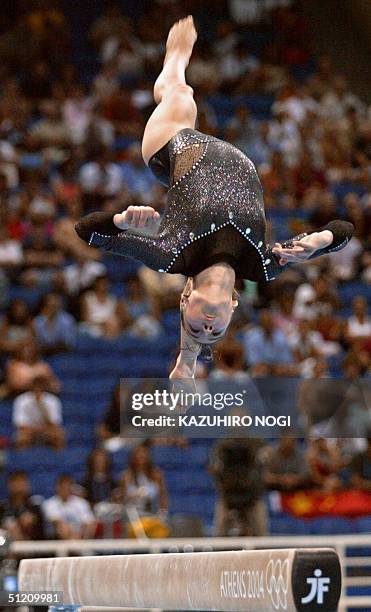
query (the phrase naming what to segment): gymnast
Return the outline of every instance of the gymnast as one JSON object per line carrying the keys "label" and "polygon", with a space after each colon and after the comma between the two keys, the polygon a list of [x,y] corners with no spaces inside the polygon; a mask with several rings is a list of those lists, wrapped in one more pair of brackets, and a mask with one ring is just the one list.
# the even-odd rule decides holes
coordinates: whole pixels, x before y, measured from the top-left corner
{"label": "gymnast", "polygon": [[142,153],[144,161],[168,190],[166,209],[157,232],[159,213],[149,206],[132,206],[117,214],[97,212],[85,216],[76,226],[77,234],[89,244],[105,251],[135,258],[153,270],[170,273],[180,273],[188,277],[180,301],[181,325],[181,339],[179,356],[170,378],[194,378],[197,358],[204,345],[211,345],[221,338],[227,329],[237,304],[238,295],[234,289],[236,277],[256,281],[272,281],[287,266],[342,249],[350,240],[353,230],[352,224],[337,219],[317,231],[301,234],[281,244],[267,245],[265,240],[266,224],[262,189],[254,164],[246,155],[230,144],[195,130],[197,111],[192,88],[186,84],[185,74],[197,36],[192,15],[173,25],[168,36],[163,69],[154,86],[154,96],[157,106],[147,122],[142,141]]}

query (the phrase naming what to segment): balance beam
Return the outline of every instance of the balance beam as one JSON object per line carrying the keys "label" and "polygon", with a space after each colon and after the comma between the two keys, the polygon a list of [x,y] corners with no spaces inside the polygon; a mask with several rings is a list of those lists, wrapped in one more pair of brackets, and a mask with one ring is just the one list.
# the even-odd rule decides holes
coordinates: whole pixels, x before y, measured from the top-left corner
{"label": "balance beam", "polygon": [[263,612],[274,612],[278,610],[314,612],[318,610],[325,612],[336,612],[341,592],[341,570],[338,556],[333,549],[293,549],[184,553],[175,553],[33,559],[22,560],[19,569],[19,591],[63,591],[63,605],[133,608],[159,608],[165,610],[205,610]]}

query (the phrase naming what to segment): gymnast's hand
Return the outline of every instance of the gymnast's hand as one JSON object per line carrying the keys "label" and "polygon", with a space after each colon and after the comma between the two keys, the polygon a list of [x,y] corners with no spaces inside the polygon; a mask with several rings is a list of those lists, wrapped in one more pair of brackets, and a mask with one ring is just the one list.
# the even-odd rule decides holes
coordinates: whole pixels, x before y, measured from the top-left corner
{"label": "gymnast's hand", "polygon": [[299,263],[308,259],[318,250],[328,247],[333,241],[333,235],[331,231],[327,230],[324,230],[320,232],[315,232],[298,240],[293,240],[293,246],[290,248],[284,248],[281,244],[277,243],[275,245],[271,251],[280,257],[279,262],[282,266],[288,263]]}
{"label": "gymnast's hand", "polygon": [[153,208],[149,206],[129,206],[126,210],[121,213],[114,214],[113,220],[114,224],[120,229],[125,230],[130,228],[135,229],[143,228],[150,229],[157,227],[157,221],[160,216],[158,212]]}

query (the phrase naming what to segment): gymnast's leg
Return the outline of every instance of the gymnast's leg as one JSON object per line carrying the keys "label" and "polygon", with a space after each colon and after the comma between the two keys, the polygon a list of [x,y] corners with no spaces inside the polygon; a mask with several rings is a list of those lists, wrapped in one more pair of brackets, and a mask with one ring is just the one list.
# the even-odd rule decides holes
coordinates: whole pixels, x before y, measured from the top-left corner
{"label": "gymnast's leg", "polygon": [[193,98],[193,89],[186,84],[185,74],[197,36],[192,15],[175,23],[169,33],[166,48],[166,54],[163,69],[154,86],[154,96],[157,106],[148,121],[144,133],[142,143],[142,155],[146,165],[151,157],[156,153],[176,134],[183,128],[194,128],[197,114],[197,108]]}

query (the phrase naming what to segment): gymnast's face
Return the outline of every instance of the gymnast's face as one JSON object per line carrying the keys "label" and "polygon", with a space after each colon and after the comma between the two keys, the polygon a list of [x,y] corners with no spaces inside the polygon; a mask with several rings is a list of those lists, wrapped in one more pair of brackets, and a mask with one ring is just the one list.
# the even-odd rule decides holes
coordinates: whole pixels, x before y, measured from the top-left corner
{"label": "gymnast's face", "polygon": [[199,343],[204,344],[212,344],[218,341],[225,333],[231,320],[236,303],[232,296],[210,296],[194,288],[188,297],[183,296],[181,303],[182,322],[186,333]]}

